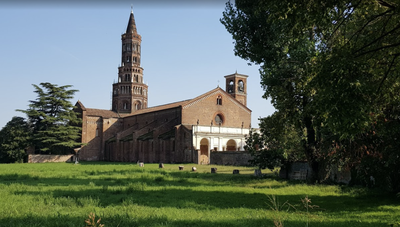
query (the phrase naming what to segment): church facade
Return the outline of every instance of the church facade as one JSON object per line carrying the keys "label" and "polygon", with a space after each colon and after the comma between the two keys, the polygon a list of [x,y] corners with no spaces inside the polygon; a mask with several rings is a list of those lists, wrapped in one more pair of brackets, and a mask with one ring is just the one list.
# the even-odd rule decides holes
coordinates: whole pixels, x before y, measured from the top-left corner
{"label": "church facade", "polygon": [[131,12],[126,32],[122,36],[121,65],[118,69],[118,81],[112,85],[112,110],[107,110],[87,108],[79,101],[75,104],[82,119],[82,137],[81,142],[86,144],[79,152],[79,159],[90,161],[153,162],[169,163],[192,162],[200,164],[210,164],[210,155],[212,151],[226,152],[231,151],[244,151],[245,136],[248,135],[251,121],[251,111],[247,106],[247,75],[235,73],[225,76],[226,85],[225,90],[219,87],[188,100],[148,108],[148,86],[143,83],[143,69],[140,64],[141,58],[141,37],[137,32],[134,16]]}

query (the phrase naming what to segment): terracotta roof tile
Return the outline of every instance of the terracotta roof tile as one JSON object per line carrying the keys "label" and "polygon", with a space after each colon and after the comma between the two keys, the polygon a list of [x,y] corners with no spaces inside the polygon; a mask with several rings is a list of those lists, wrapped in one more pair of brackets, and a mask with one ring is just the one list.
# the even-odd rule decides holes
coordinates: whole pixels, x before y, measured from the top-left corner
{"label": "terracotta roof tile", "polygon": [[187,103],[191,101],[192,100],[183,100],[185,101],[181,101],[167,104],[153,107],[151,107],[139,110],[130,115],[129,116],[142,114],[152,112],[163,110],[167,109],[174,108],[185,105]]}
{"label": "terracotta roof tile", "polygon": [[122,115],[119,116],[117,113],[110,110],[96,109],[90,108],[86,108],[86,112],[88,116],[100,116],[104,118],[115,118],[122,117]]}

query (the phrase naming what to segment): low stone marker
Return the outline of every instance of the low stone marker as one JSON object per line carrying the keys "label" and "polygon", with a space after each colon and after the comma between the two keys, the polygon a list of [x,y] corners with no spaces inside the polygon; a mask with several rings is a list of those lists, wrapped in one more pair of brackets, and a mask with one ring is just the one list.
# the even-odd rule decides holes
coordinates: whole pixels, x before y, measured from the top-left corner
{"label": "low stone marker", "polygon": [[196,167],[192,167],[192,171],[195,172],[197,171],[197,168]]}
{"label": "low stone marker", "polygon": [[233,174],[239,174],[239,170],[238,169],[234,169],[233,172]]}
{"label": "low stone marker", "polygon": [[217,173],[217,168],[211,168],[211,173]]}
{"label": "low stone marker", "polygon": [[262,175],[261,169],[255,169],[254,174],[255,176],[259,177],[263,176]]}
{"label": "low stone marker", "polygon": [[179,166],[179,170],[183,170],[184,168],[184,166]]}
{"label": "low stone marker", "polygon": [[159,168],[164,168],[164,164],[162,163],[160,163],[159,166]]}
{"label": "low stone marker", "polygon": [[144,167],[144,163],[142,162],[140,162],[139,165],[139,167]]}

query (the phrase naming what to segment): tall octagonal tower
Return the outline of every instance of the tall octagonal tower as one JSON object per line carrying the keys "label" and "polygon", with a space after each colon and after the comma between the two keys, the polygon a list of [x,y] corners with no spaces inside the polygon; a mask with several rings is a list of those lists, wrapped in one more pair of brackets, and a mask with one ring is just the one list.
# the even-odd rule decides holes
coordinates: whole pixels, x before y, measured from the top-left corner
{"label": "tall octagonal tower", "polygon": [[118,82],[113,84],[112,106],[112,110],[119,113],[132,113],[140,109],[147,108],[148,90],[148,86],[143,81],[143,69],[140,65],[141,59],[141,37],[137,32],[133,11],[131,13],[126,31],[121,38],[122,42],[121,65],[118,69]]}

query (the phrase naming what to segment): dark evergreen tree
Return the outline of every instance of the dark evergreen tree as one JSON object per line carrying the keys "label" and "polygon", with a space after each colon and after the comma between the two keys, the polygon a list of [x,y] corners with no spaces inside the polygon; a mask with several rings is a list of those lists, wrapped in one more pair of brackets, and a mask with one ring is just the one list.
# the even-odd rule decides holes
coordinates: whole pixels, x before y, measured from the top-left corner
{"label": "dark evergreen tree", "polygon": [[4,126],[0,132],[0,163],[9,163],[22,162],[26,156],[26,150],[30,144],[29,144],[31,133],[30,128],[24,118],[20,117],[13,117],[11,121],[10,121]]}
{"label": "dark evergreen tree", "polygon": [[27,114],[29,122],[33,128],[32,144],[35,146],[36,151],[43,154],[61,154],[72,153],[73,149],[80,146],[79,140],[81,131],[80,124],[80,119],[74,109],[74,107],[69,100],[73,98],[73,96],[77,90],[70,89],[71,85],[60,86],[49,83],[40,83],[40,86],[33,85],[38,96],[36,100],[31,100],[27,110],[18,110]]}

